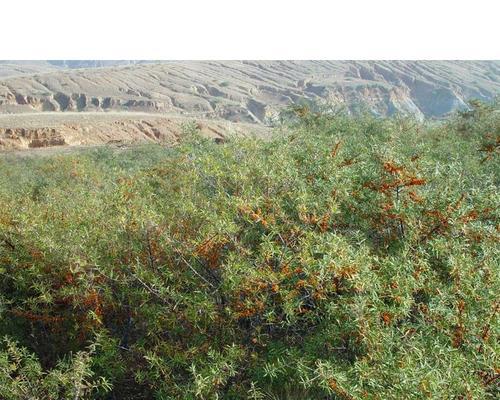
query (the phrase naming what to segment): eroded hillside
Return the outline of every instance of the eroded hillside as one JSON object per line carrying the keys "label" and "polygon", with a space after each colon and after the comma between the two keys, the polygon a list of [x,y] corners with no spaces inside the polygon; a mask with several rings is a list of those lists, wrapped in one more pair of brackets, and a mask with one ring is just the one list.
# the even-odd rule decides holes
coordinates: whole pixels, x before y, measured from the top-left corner
{"label": "eroded hillside", "polygon": [[[344,105],[352,111],[367,109],[376,114],[389,115],[398,112],[424,117],[441,117],[463,106],[471,98],[490,100],[500,93],[500,61],[223,61],[170,61],[157,63],[129,64],[97,68],[68,69],[63,67],[80,65],[63,62],[58,65],[43,63],[35,67],[23,64],[24,74],[5,64],[0,64],[0,112],[81,111],[107,111],[112,110],[172,113],[211,118],[225,119],[236,122],[269,123],[273,121],[282,107],[294,103],[323,101]],[[95,63],[90,66],[103,66]],[[4,72],[10,67],[10,73]]]}
{"label": "eroded hillside", "polygon": [[99,113],[79,112],[67,112],[63,113],[36,113],[11,115],[7,114],[0,114],[0,150],[16,150],[45,148],[59,146],[88,146],[108,144],[122,144],[126,145],[139,143],[152,142],[170,145],[174,144],[190,129],[196,129],[205,137],[217,140],[223,140],[228,136],[256,135],[261,136],[266,134],[266,128],[258,125],[236,124],[229,121],[199,119],[188,119],[183,117],[134,112],[121,113],[117,112]]}

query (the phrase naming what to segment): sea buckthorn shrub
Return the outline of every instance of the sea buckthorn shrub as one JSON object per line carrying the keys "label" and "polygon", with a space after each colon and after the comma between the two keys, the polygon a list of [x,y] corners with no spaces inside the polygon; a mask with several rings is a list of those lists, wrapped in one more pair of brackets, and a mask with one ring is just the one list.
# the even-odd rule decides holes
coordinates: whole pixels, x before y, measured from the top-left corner
{"label": "sea buckthorn shrub", "polygon": [[270,139],[234,138],[217,144],[193,134],[173,149],[149,146],[118,150],[104,148],[51,157],[6,157],[0,159],[0,358],[0,398],[11,399],[433,399],[498,399],[499,355],[499,153],[500,121],[498,104],[473,103],[470,110],[456,115],[447,121],[423,123],[407,118],[351,117],[343,113],[313,112],[305,106],[290,110],[287,122],[277,128]]}

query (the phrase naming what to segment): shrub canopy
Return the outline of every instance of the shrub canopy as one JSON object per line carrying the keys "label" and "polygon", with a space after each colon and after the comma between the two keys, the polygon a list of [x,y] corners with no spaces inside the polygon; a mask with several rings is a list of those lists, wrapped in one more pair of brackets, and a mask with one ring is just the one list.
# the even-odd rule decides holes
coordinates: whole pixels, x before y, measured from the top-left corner
{"label": "shrub canopy", "polygon": [[306,107],[295,110],[288,124],[277,128],[271,140],[233,139],[221,145],[193,136],[174,149],[151,146],[120,150],[102,148],[69,155],[33,158],[4,157],[0,161],[0,337],[0,399],[248,399],[491,399],[498,398],[499,218],[499,169],[500,117],[498,105],[475,104],[472,109],[441,123],[423,123],[400,117],[385,119],[310,112]]}

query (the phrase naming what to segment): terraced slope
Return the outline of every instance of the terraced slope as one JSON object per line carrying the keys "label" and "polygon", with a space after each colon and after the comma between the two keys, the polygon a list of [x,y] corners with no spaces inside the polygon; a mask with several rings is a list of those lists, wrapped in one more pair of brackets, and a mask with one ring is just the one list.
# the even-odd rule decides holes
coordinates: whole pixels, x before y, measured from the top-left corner
{"label": "terraced slope", "polygon": [[344,105],[353,111],[365,108],[377,114],[388,115],[398,112],[424,117],[441,117],[460,107],[464,107],[467,100],[473,98],[489,100],[500,93],[500,61],[223,61],[169,61],[171,62],[129,64],[97,68],[70,69],[65,67],[106,65],[92,62],[88,65],[63,62],[38,65],[39,70],[18,74],[2,72],[6,64],[0,64],[0,112],[69,111],[102,111],[117,110],[171,113],[265,124],[273,121],[282,107],[292,103],[324,101]]}

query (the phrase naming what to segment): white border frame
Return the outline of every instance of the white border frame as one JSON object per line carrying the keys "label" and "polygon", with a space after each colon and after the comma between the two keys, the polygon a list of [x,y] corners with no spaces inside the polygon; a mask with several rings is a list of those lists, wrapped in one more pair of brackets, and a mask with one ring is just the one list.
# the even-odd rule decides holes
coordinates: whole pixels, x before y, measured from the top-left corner
{"label": "white border frame", "polygon": [[499,28],[500,3],[492,0],[347,0],[343,1],[327,0],[196,0],[163,1],[159,0],[2,0],[0,7],[1,20],[0,59],[8,60],[33,59],[500,59]]}

